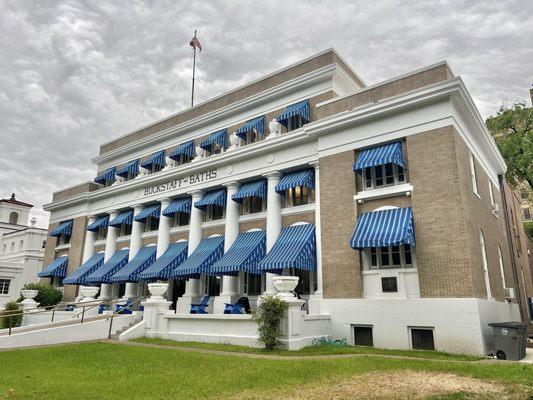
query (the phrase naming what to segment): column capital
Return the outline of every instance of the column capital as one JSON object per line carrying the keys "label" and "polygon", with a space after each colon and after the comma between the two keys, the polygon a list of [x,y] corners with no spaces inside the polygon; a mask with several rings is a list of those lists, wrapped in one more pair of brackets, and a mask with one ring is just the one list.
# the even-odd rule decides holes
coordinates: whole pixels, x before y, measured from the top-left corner
{"label": "column capital", "polygon": [[169,197],[166,197],[162,198],[156,200],[162,204],[165,203],[163,202],[169,203],[173,200]]}
{"label": "column capital", "polygon": [[116,215],[118,214],[118,210],[116,209],[110,209],[112,210],[108,210],[107,213],[108,214],[111,216],[111,214],[115,214]]}
{"label": "column capital", "polygon": [[232,182],[228,182],[223,184],[221,184],[225,187],[229,189],[232,188],[238,188],[240,185],[240,183],[236,181],[230,181]]}
{"label": "column capital", "polygon": [[266,177],[269,181],[270,180],[280,179],[282,174],[278,171],[273,171],[266,173],[262,174],[262,176]]}
{"label": "column capital", "polygon": [[192,191],[186,193],[190,195],[193,197],[198,197],[203,196],[204,192],[203,190],[199,189],[195,190]]}
{"label": "column capital", "polygon": [[93,223],[96,218],[97,217],[93,214],[90,214],[86,215],[86,216],[89,222],[90,221],[91,221],[92,219]]}
{"label": "column capital", "polygon": [[134,214],[138,214],[139,212],[143,210],[144,206],[142,204],[138,203],[139,204],[135,204],[131,207],[134,209]]}

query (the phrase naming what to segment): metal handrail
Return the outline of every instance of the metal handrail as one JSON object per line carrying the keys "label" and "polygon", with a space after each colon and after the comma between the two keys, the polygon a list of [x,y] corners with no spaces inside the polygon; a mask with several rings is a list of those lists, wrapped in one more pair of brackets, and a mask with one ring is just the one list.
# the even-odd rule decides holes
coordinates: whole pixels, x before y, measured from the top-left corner
{"label": "metal handrail", "polygon": [[[108,335],[108,339],[111,338],[112,326],[114,317],[122,312],[122,310],[118,311],[115,311],[112,315],[107,318],[106,319],[106,320],[110,320]],[[143,295],[135,300],[130,304],[124,307],[124,308],[128,308],[132,306],[138,302],[146,298]]]}
{"label": "metal handrail", "polygon": [[[100,300],[96,300],[97,303],[86,309],[87,305],[91,304],[94,302],[79,303],[78,307],[82,307],[87,311],[104,303],[104,301]],[[123,302],[124,301],[120,300],[116,299],[118,300],[112,300],[108,302],[107,303],[111,305],[116,304]],[[83,311],[79,313],[74,315],[72,318],[74,318],[82,314],[85,311]]]}

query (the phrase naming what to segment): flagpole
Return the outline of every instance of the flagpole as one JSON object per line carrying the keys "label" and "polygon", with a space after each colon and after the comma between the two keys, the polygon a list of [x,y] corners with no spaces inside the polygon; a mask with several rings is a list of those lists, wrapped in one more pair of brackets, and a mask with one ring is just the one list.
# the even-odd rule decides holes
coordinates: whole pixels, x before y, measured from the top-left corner
{"label": "flagpole", "polygon": [[[196,46],[193,46],[193,65],[192,84],[191,103],[191,107],[193,107],[194,103],[194,94],[195,76],[195,66],[196,50]],[[196,38],[197,31],[195,29],[194,38]]]}

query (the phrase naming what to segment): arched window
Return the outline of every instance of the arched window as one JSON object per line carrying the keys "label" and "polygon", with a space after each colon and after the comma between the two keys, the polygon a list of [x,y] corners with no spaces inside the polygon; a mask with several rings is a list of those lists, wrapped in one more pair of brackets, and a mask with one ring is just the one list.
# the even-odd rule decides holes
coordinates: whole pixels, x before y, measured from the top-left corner
{"label": "arched window", "polygon": [[18,213],[13,211],[13,212],[10,213],[9,219],[9,223],[12,224],[17,224],[18,222],[18,217],[19,217]]}
{"label": "arched window", "polygon": [[489,275],[488,268],[488,264],[486,252],[485,239],[482,231],[480,229],[480,243],[482,258],[482,264],[485,281],[486,287],[487,299],[492,299],[492,295],[490,285]]}

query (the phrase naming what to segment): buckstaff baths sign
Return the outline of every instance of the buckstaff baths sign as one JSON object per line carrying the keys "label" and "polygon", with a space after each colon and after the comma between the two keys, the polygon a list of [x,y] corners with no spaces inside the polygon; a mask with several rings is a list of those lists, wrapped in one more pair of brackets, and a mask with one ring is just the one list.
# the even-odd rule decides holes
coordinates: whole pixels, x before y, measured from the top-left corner
{"label": "buckstaff baths sign", "polygon": [[203,172],[189,175],[189,176],[165,182],[157,185],[144,188],[144,196],[160,193],[168,191],[193,185],[199,183],[206,182],[215,179],[217,176],[217,169],[216,168]]}

